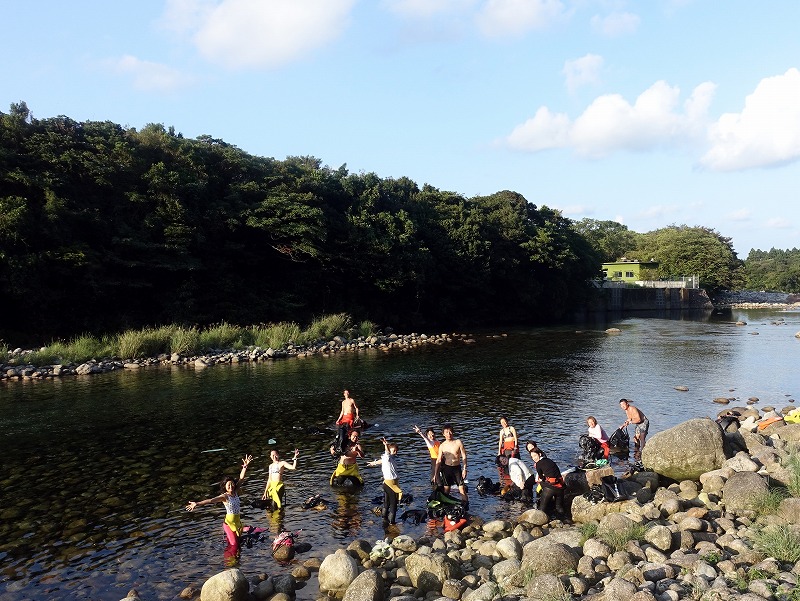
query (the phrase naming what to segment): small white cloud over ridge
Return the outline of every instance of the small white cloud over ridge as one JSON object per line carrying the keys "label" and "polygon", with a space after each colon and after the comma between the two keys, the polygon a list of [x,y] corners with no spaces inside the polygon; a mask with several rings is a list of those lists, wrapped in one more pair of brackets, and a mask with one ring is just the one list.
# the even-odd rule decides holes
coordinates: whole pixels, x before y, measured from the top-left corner
{"label": "small white cloud over ridge", "polygon": [[618,94],[597,97],[574,122],[564,113],[553,113],[546,107],[540,107],[534,117],[516,127],[506,139],[508,146],[514,149],[531,152],[560,148],[572,148],[576,154],[590,158],[601,158],[618,151],[649,151],[661,147],[683,145],[705,134],[707,111],[716,86],[709,82],[698,85],[684,104],[682,113],[678,111],[680,91],[660,80],[643,92],[632,105]]}
{"label": "small white cloud over ridge", "polygon": [[349,17],[356,0],[224,0],[170,0],[164,16],[165,25],[174,29],[186,31],[189,23],[194,43],[201,55],[210,61],[231,69],[252,68],[277,68],[299,59],[339,37],[349,23]]}
{"label": "small white cloud over ridge", "polygon": [[782,75],[762,79],[752,94],[746,97],[743,112],[723,114],[710,130],[709,138],[711,146],[699,163],[712,170],[725,171],[743,170],[752,168],[778,166],[800,159],[800,70],[792,68]]}
{"label": "small white cloud over ridge", "polygon": [[105,61],[105,65],[117,74],[131,76],[134,88],[143,91],[171,92],[193,83],[193,78],[183,74],[177,70],[162,64],[143,60],[130,55],[125,55],[119,58]]}

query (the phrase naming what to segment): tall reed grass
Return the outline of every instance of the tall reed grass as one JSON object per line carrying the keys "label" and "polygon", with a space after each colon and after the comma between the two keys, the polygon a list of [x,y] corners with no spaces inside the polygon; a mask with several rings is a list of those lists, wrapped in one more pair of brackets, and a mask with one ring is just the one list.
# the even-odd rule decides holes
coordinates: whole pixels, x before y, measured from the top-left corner
{"label": "tall reed grass", "polygon": [[299,325],[293,322],[279,322],[281,323],[253,326],[249,328],[252,339],[254,345],[264,348],[269,348],[278,349],[300,340],[302,332]]}
{"label": "tall reed grass", "polygon": [[316,318],[300,336],[300,342],[304,344],[312,343],[322,339],[328,339],[338,335],[348,334],[352,327],[352,318],[344,312],[332,315]]}
{"label": "tall reed grass", "polygon": [[55,341],[40,349],[10,358],[10,349],[4,341],[0,341],[0,360],[13,364],[41,366],[45,365],[79,363],[94,359],[117,357],[124,359],[138,359],[173,353],[189,356],[215,350],[242,349],[253,346],[276,349],[283,348],[290,344],[308,344],[339,335],[347,337],[369,336],[378,332],[375,324],[366,320],[354,325],[352,318],[344,313],[316,318],[304,331],[297,323],[289,322],[255,325],[244,327],[224,322],[203,328],[175,324],[124,331],[118,334],[98,338],[88,334],[81,335],[67,342]]}

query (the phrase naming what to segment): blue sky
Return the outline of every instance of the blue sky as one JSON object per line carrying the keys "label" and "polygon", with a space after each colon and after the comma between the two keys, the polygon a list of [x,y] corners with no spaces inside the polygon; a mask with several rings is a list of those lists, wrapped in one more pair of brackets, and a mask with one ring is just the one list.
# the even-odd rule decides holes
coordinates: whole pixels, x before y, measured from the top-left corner
{"label": "blue sky", "polygon": [[533,203],[559,209],[568,217],[619,221],[638,233],[673,224],[708,226],[731,238],[740,258],[757,249],[800,247],[800,34],[800,3],[795,0],[713,2],[698,0],[240,0],[29,0],[4,6],[0,75],[0,111],[23,99],[37,118],[66,115],[77,120],[108,120],[135,128],[160,122],[192,138],[206,133],[260,156],[312,155],[335,169],[345,163],[351,172],[374,172],[382,177],[401,177],[471,196],[513,189]]}

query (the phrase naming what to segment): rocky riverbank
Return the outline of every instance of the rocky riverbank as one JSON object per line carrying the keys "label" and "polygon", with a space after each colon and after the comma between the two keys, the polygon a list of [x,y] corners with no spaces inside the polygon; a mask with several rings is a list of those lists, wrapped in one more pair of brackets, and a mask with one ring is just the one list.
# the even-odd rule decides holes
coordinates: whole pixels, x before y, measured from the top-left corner
{"label": "rocky riverbank", "polygon": [[592,495],[576,494],[571,504],[572,523],[554,520],[535,508],[522,512],[514,523],[502,520],[484,521],[477,515],[461,530],[415,538],[405,535],[379,541],[357,540],[323,559],[313,558],[295,564],[290,574],[245,576],[238,568],[211,577],[200,589],[185,588],[182,598],[201,596],[202,601],[289,601],[309,578],[318,578],[319,599],[342,598],[346,601],[498,601],[594,599],[601,601],[659,601],[698,600],[797,601],[800,575],[800,467],[797,456],[800,440],[800,423],[789,423],[790,416],[770,410],[766,415],[749,406],[726,409],[739,412],[741,421],[720,424],[709,419],[693,419],[651,437],[641,457],[645,469],[620,480],[628,498],[614,502],[590,500]]}
{"label": "rocky riverbank", "polygon": [[[254,347],[242,350],[229,349],[213,351],[202,355],[184,356],[177,354],[164,354],[154,357],[135,359],[108,358],[88,361],[80,364],[61,364],[38,366],[25,363],[25,356],[31,352],[19,348],[9,352],[9,360],[14,363],[0,364],[0,380],[19,380],[44,379],[95,374],[127,369],[131,370],[154,366],[182,366],[190,368],[201,369],[216,365],[278,360],[331,354],[374,351],[386,352],[399,351],[403,352],[430,345],[471,344],[476,343],[476,338],[469,334],[436,334],[432,335],[414,333],[405,335],[390,334],[348,339],[338,335],[329,340],[321,340],[309,345],[292,345],[279,349]],[[504,337],[503,333],[489,337]]]}
{"label": "rocky riverbank", "polygon": [[753,309],[766,308],[800,308],[800,294],[790,294],[777,292],[755,291],[723,291],[715,294],[712,298],[712,303],[716,309],[735,308]]}

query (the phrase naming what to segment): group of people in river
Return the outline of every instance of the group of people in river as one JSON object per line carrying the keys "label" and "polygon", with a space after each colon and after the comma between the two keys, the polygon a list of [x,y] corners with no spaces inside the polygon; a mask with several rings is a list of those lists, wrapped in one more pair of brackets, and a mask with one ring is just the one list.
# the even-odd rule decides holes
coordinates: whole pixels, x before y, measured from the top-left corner
{"label": "group of people in river", "polygon": [[[503,415],[498,436],[497,463],[502,479],[507,481],[503,493],[515,486],[521,500],[531,502],[538,496],[538,509],[561,518],[566,517],[564,502],[565,483],[560,468],[535,442],[529,441],[524,446],[534,466],[532,471],[520,457],[518,432]],[[459,489],[461,507],[466,510],[469,505],[467,486],[467,453],[463,442],[457,438],[452,425],[446,424],[441,429],[443,440],[439,441],[433,428],[423,430],[415,424],[413,430],[422,437],[430,456],[430,487],[449,497],[452,487]],[[336,423],[338,436],[330,448],[331,455],[340,457],[330,480],[331,486],[364,485],[356,461],[365,456],[359,440],[362,424],[356,402],[345,389]],[[227,476],[221,482],[222,494],[199,502],[191,501],[186,505],[187,512],[204,505],[222,503],[227,511],[223,526],[228,546],[237,554],[243,529],[240,517],[241,505],[239,495],[252,455],[244,455],[238,479]],[[396,462],[398,445],[382,437],[384,450],[380,458],[368,463],[370,467],[382,467],[383,507],[381,513],[385,527],[396,523],[398,506],[403,498]],[[295,449],[291,462],[282,460],[277,450],[271,451],[267,479],[262,498],[264,508],[277,511],[285,506],[284,470],[296,470],[299,450]],[[627,417],[620,429],[634,425],[634,456],[637,460],[645,443],[650,423],[642,411],[625,398],[618,402]],[[610,452],[609,438],[593,415],[586,418],[588,436],[598,441],[606,460]]]}

